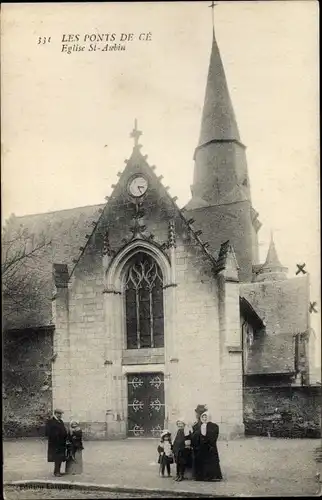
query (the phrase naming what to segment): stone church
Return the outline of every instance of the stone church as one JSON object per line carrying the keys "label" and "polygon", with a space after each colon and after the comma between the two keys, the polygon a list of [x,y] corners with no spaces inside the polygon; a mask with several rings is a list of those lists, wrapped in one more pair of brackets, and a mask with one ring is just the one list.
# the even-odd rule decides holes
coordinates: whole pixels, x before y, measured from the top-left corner
{"label": "stone church", "polygon": [[[32,234],[46,233],[51,241],[32,271],[42,279],[40,300],[24,311],[16,309],[6,327],[5,360],[5,423],[16,422],[20,413],[34,415],[34,420],[25,426],[38,429],[52,407],[63,407],[66,421],[72,418],[80,420],[87,436],[95,438],[156,437],[164,427],[173,429],[177,418],[183,414],[189,423],[194,420],[194,408],[201,403],[207,404],[223,438],[244,434],[248,420],[255,419],[263,400],[281,409],[285,402],[277,388],[309,386],[310,369],[309,279],[307,274],[288,279],[285,267],[280,263],[272,237],[265,262],[260,264],[258,248],[259,215],[252,204],[245,146],[240,136],[217,43],[213,37],[199,139],[194,154],[195,165],[190,202],[181,210],[141,150],[140,135],[136,121],[131,136],[135,145],[106,204],[14,218],[10,222],[26,229]],[[264,398],[251,399],[245,389],[254,387],[271,390]]]}

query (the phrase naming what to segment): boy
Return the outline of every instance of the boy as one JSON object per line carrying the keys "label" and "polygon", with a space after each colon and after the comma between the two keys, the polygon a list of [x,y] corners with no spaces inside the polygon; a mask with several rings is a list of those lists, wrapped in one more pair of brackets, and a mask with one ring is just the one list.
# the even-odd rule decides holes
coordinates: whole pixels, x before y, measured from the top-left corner
{"label": "boy", "polygon": [[175,459],[176,465],[176,481],[181,481],[184,479],[184,475],[186,468],[190,461],[191,455],[191,432],[186,425],[183,419],[178,419],[176,423],[178,430],[175,438],[173,444],[173,451]]}

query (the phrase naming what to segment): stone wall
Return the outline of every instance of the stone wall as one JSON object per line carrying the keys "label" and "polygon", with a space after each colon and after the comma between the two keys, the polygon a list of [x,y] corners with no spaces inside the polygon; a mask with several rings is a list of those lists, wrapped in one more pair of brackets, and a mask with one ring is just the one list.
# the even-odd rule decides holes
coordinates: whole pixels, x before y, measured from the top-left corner
{"label": "stone wall", "polygon": [[3,381],[3,432],[6,437],[44,436],[44,423],[52,411],[52,358],[53,354],[52,343],[53,333],[51,329],[40,329],[38,330],[27,330],[20,332],[8,332],[4,334],[3,347],[4,352]]}
{"label": "stone wall", "polygon": [[[133,367],[133,355],[145,366],[148,361],[152,371],[164,371],[165,387],[166,425],[171,425],[182,413],[189,421],[194,419],[194,408],[198,403],[207,402],[215,420],[228,425],[236,424],[230,421],[231,415],[238,410],[238,423],[242,424],[242,383],[239,317],[239,300],[238,285],[230,283],[223,296],[226,302],[223,334],[238,333],[238,352],[229,353],[224,337],[220,339],[218,282],[213,271],[213,264],[169,201],[151,176],[150,189],[141,208],[145,237],[134,237],[134,204],[129,202],[126,188],[129,177],[135,170],[124,172],[99,223],[79,258],[68,287],[59,285],[53,306],[56,329],[54,349],[57,356],[53,371],[54,405],[63,406],[65,419],[76,418],[85,424],[92,437],[125,437],[127,421],[127,361]],[[164,280],[164,325],[165,347],[157,356],[140,357],[138,352],[131,353],[132,363],[126,348],[126,332],[123,277],[127,260],[135,251],[145,251],[155,258],[160,266]],[[227,354],[225,377],[221,378],[221,369],[225,363],[221,358],[220,346]],[[176,247],[170,242],[169,231],[174,223],[176,238]],[[221,394],[224,390],[229,395],[223,409]]]}
{"label": "stone wall", "polygon": [[284,386],[254,387],[244,387],[244,412],[245,434],[250,435],[278,437],[301,438],[308,437],[317,438],[321,436],[321,386]]}

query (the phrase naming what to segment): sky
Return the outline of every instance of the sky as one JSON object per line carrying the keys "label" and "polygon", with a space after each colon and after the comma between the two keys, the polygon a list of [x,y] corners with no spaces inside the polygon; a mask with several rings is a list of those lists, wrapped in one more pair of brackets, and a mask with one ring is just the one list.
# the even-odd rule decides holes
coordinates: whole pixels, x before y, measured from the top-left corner
{"label": "sky", "polygon": [[[130,134],[136,117],[143,134],[140,140],[142,151],[170,189],[171,195],[178,196],[178,205],[183,206],[189,199],[193,173],[193,155],[198,139],[212,37],[212,15],[209,2],[197,2],[2,4],[1,77],[2,109],[2,211],[4,220],[12,213],[19,215],[52,211],[104,202],[131,152],[133,143]],[[246,145],[253,204],[263,225],[259,234],[261,262],[265,259],[272,229],[280,260],[289,268],[289,276],[295,276],[296,264],[304,262],[311,275],[312,300],[320,301],[320,252],[318,68],[318,2],[306,0],[300,1],[218,2],[214,10],[215,29],[242,141]],[[121,34],[133,33],[134,40],[127,42],[125,51],[88,51],[89,44],[82,43],[85,35],[112,34],[118,39]],[[86,45],[85,51],[62,52],[62,36],[79,34],[79,46]],[[50,37],[50,43],[38,44],[39,37]],[[313,322],[321,322],[319,315],[312,315]],[[141,33],[150,40],[138,40]]]}

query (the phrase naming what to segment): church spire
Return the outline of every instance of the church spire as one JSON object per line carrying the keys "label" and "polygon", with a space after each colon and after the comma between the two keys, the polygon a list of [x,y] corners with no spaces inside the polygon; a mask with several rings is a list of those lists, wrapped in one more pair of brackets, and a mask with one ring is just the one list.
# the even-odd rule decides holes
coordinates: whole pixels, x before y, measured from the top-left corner
{"label": "church spire", "polygon": [[271,235],[269,247],[266,259],[264,264],[260,270],[257,277],[256,281],[272,281],[283,280],[287,278],[287,268],[282,265],[278,257],[273,236],[273,232],[271,230]]}
{"label": "church spire", "polygon": [[229,92],[224,69],[217,43],[214,30],[213,30],[211,54],[203,109],[200,135],[197,149],[213,141],[235,141],[240,142],[240,138],[237,124]]}
{"label": "church spire", "polygon": [[194,155],[195,163],[193,184],[191,188],[192,194],[192,200],[187,204],[188,209],[247,201],[251,201],[250,188],[247,167],[245,148],[241,142],[237,124],[229,92],[224,69],[216,39],[214,29],[212,29],[212,45],[200,131],[199,141]]}
{"label": "church spire", "polygon": [[[234,248],[239,268],[239,281],[251,281],[253,274],[253,264],[258,263],[258,240],[257,233],[260,227],[256,211],[252,208],[250,183],[249,179],[245,147],[241,142],[237,123],[215,34],[213,28],[212,33],[212,43],[199,140],[194,155],[195,164],[191,192],[192,196],[185,208],[201,230],[215,253],[225,241],[229,240]],[[214,12],[214,3],[211,3],[212,12]]]}

